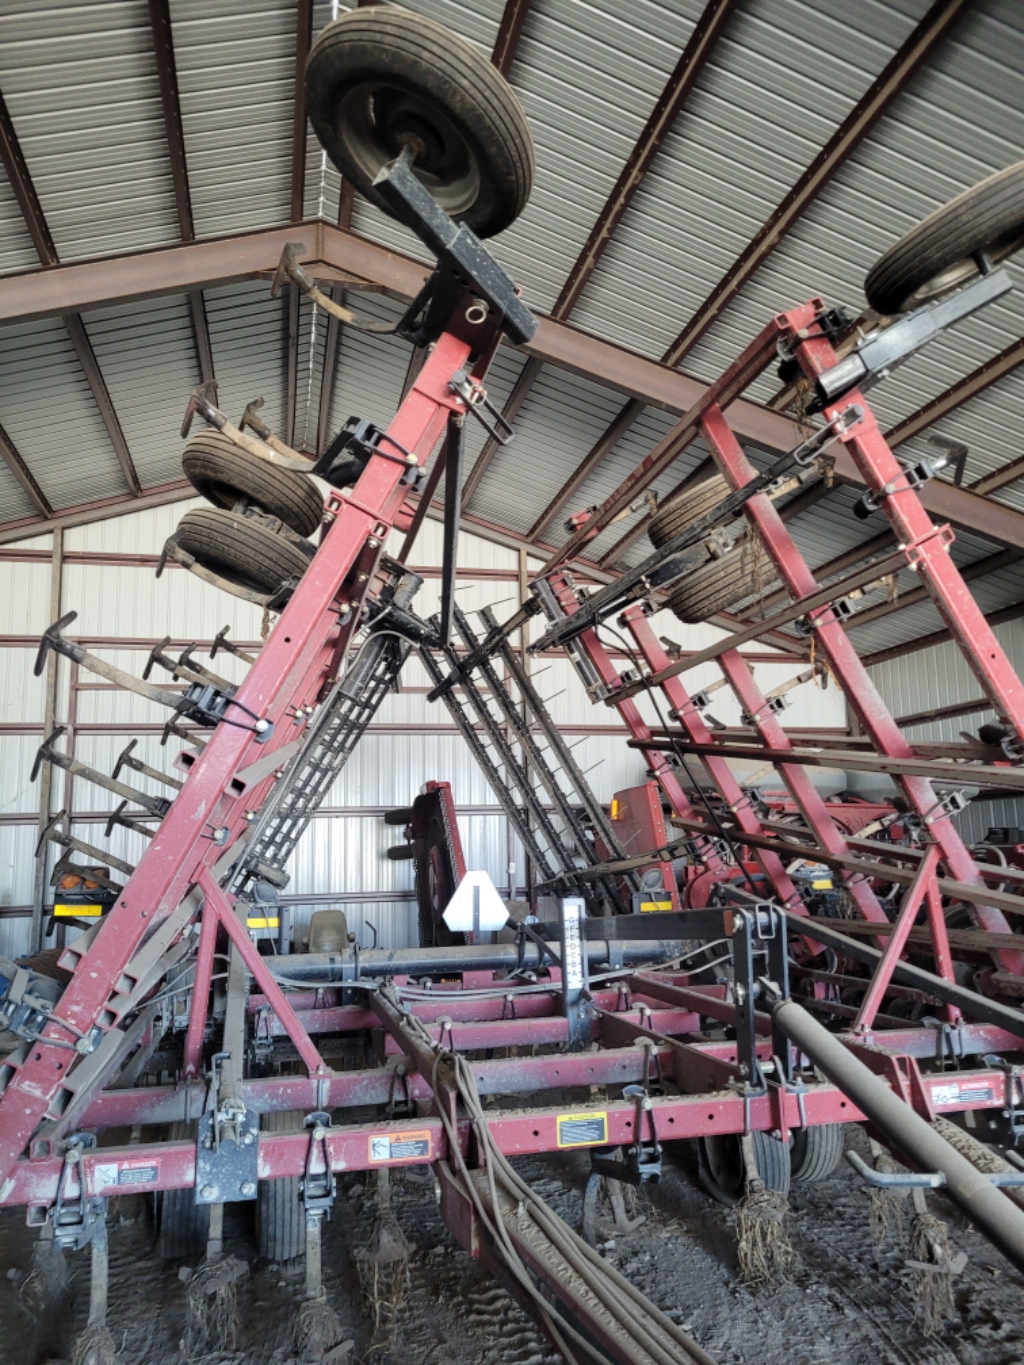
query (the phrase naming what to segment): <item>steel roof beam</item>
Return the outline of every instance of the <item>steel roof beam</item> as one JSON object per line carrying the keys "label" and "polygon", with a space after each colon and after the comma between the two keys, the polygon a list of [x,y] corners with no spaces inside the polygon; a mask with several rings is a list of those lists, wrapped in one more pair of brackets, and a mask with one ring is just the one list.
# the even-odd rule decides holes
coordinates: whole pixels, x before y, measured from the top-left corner
{"label": "steel roof beam", "polygon": [[[1024,337],[985,362],[916,411],[893,426],[886,434],[887,443],[894,449],[963,405],[1024,363]],[[1002,482],[990,482],[987,487],[980,486],[988,480],[996,479],[1000,471],[995,471],[970,486],[982,493],[1004,486]]]}
{"label": "steel roof beam", "polygon": [[[188,482],[181,481],[148,490],[138,496],[120,494],[56,511],[52,509],[47,516],[20,518],[0,525],[0,546],[50,532],[56,529],[74,527],[195,497],[195,490]],[[5,447],[0,447],[0,453],[5,453]]]}
{"label": "steel roof beam", "polygon": [[46,519],[53,515],[52,508],[8,433],[0,425],[0,455],[40,515]]}
{"label": "steel roof beam", "polygon": [[[285,243],[302,239],[307,249],[300,258],[320,279],[342,282],[354,279],[376,283],[396,298],[411,299],[420,290],[427,272],[424,265],[321,220],[283,227],[5,276],[0,281],[0,321],[59,314],[167,294],[186,294],[201,286],[272,277]],[[543,316],[526,352],[553,365],[594,380],[650,405],[679,415],[692,409],[709,386],[671,367]],[[932,514],[1009,546],[1024,549],[1024,513],[937,479],[925,484],[919,495]],[[803,439],[801,428],[792,418],[743,398],[731,404],[728,419],[739,440],[773,454],[789,451]],[[863,488],[864,484],[852,458],[841,444],[835,448],[835,478]]]}
{"label": "steel roof beam", "polygon": [[[944,628],[926,636],[922,636],[862,657],[865,666],[870,667],[946,642],[952,638],[950,630]],[[984,619],[991,627],[1024,617],[1024,600],[985,615]]]}
{"label": "steel roof beam", "polygon": [[531,0],[506,0],[503,13],[491,58],[492,63],[502,76],[508,78],[514,60],[525,23],[530,10]]}
{"label": "steel roof beam", "polygon": [[[183,242],[195,241],[194,220],[190,192],[183,127],[168,0],[149,0],[149,16],[155,55],[166,141],[180,235]],[[197,363],[202,382],[212,381],[215,377],[205,302],[201,292],[195,291],[188,295]]]}
{"label": "steel roof beam", "polygon": [[79,314],[71,314],[64,317],[65,326],[92,393],[108,436],[130,490],[136,496],[142,490],[123,431],[82,319]]}
{"label": "steel roof beam", "polygon": [[[971,0],[938,0],[859,102],[829,140],[689,320],[661,359],[666,365],[677,366],[696,343],[705,334],[790,229],[847,160],[960,17],[970,6]],[[628,403],[564,486],[534,530],[538,535],[575,495],[618,440],[640,416],[642,404]],[[637,484],[636,493],[647,485]]]}
{"label": "steel roof beam", "polygon": [[296,54],[294,92],[290,218],[293,223],[301,222],[304,216],[307,126],[305,80],[305,68],[312,41],[313,7],[312,0],[298,0],[296,8]]}
{"label": "steel roof beam", "polygon": [[[858,628],[924,601],[930,600],[930,592],[922,585],[898,596],[894,601],[881,603],[858,612],[845,622],[846,631]],[[998,571],[1019,562],[1022,557],[1021,551],[1005,550],[975,562],[960,570],[961,579],[966,583]]]}
{"label": "steel roof beam", "polygon": [[[580,297],[659,150],[701,74],[739,0],[708,0],[706,5],[673,72],[662,91],[646,123],[564,283],[549,316],[564,322]],[[503,412],[506,421],[513,422],[542,368],[541,362],[532,359],[521,373]],[[497,442],[487,440],[463,489],[463,508],[467,507],[497,450]],[[508,0],[510,9],[516,0]],[[552,518],[546,515],[543,525]]]}
{"label": "steel roof beam", "polygon": [[[59,267],[59,257],[8,109],[0,92],[0,155],[42,265],[47,271]],[[104,380],[81,318],[76,311],[65,311],[64,323],[129,488],[133,495],[137,495],[140,487],[131,456]]]}

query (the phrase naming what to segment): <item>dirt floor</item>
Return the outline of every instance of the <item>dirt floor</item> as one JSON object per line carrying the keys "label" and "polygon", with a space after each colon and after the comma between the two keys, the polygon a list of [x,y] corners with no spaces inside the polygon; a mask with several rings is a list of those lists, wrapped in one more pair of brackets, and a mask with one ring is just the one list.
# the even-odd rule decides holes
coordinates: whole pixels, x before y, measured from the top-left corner
{"label": "dirt floor", "polygon": [[[724,1365],[1020,1365],[1024,1360],[1024,1280],[945,1201],[930,1195],[931,1208],[947,1221],[954,1249],[968,1253],[967,1265],[955,1281],[957,1317],[941,1336],[925,1337],[915,1323],[906,1248],[893,1239],[876,1248],[869,1227],[869,1197],[845,1163],[836,1175],[821,1184],[793,1186],[791,1232],[802,1262],[794,1281],[775,1293],[752,1293],[738,1282],[732,1215],[696,1189],[696,1159],[689,1144],[675,1144],[667,1152],[664,1179],[641,1197],[648,1219],[642,1227],[605,1248],[609,1259]],[[353,1361],[376,1365],[543,1365],[558,1359],[526,1316],[445,1231],[436,1206],[432,1179],[426,1171],[409,1173],[393,1181],[392,1204],[412,1249],[392,1346],[374,1350],[370,1318],[359,1288],[358,1253],[371,1238],[376,1212],[376,1187],[355,1176],[343,1177],[324,1247],[325,1281],[330,1300],[355,1342]],[[185,1294],[177,1266],[157,1259],[148,1212],[127,1207],[130,1219],[111,1224],[111,1327],[122,1365],[169,1365],[180,1360]],[[75,1336],[84,1325],[88,1294],[88,1252],[71,1256],[72,1296],[61,1313],[52,1308],[34,1317],[24,1308],[23,1279],[34,1243],[20,1209],[0,1214],[0,1364],[15,1365],[70,1359]],[[244,1329],[236,1354],[206,1356],[202,1365],[281,1365],[294,1359],[291,1335],[302,1291],[302,1268],[254,1264],[239,1293]],[[580,1222],[588,1159],[579,1153],[524,1160],[518,1166],[533,1187],[577,1229]],[[235,1205],[226,1226],[227,1251],[251,1261],[255,1255],[248,1209]],[[848,1141],[867,1152],[861,1131],[850,1129]]]}

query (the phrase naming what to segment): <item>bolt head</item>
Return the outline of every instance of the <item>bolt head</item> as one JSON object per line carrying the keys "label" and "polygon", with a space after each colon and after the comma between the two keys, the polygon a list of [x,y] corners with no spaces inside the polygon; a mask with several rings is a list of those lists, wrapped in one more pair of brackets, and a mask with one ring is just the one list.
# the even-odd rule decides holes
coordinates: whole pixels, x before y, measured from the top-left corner
{"label": "bolt head", "polygon": [[256,1191],[256,1184],[251,1181],[245,1181],[240,1186],[240,1193],[245,1197],[250,1197],[254,1195]]}
{"label": "bolt head", "polygon": [[262,733],[268,729],[268,721],[264,719],[260,719],[255,722],[255,732]]}
{"label": "bolt head", "polygon": [[202,1187],[200,1191],[202,1198],[209,1200],[213,1199],[217,1192],[217,1190],[215,1186],[207,1184]]}

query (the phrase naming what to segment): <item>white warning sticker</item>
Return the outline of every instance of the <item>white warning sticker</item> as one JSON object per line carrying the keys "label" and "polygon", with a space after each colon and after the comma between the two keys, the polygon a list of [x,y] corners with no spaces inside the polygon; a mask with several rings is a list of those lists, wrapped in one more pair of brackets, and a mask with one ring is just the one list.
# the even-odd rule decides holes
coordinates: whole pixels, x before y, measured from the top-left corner
{"label": "white warning sticker", "polygon": [[369,1141],[369,1160],[373,1163],[407,1161],[429,1158],[431,1134],[429,1130],[371,1135]]}
{"label": "white warning sticker", "polygon": [[122,1188],[155,1185],[159,1180],[160,1158],[140,1157],[107,1162],[98,1162],[91,1167],[93,1179],[94,1193],[98,1194],[112,1187]]}

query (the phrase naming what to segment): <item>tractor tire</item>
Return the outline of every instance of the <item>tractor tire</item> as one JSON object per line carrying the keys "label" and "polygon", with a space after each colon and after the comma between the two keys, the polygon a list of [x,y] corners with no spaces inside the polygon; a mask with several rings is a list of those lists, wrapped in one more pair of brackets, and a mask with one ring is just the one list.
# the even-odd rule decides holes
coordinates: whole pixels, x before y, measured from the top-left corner
{"label": "tractor tire", "polygon": [[469,226],[481,238],[497,235],[517,219],[529,199],[534,173],[533,141],[522,107],[510,86],[477,48],[434,20],[395,6],[355,8],[326,26],[313,44],[306,66],[307,111],[315,133],[331,161],[362,195],[388,214],[391,210],[373,186],[377,173],[411,142],[417,151],[413,171],[446,213]]}
{"label": "tractor tire", "polygon": [[774,568],[758,536],[752,543],[749,533],[745,536],[722,558],[709,561],[668,588],[665,605],[684,623],[700,623],[757,592],[759,587],[767,591],[775,586]]}
{"label": "tractor tire", "polygon": [[[194,1187],[160,1191],[157,1203],[157,1253],[163,1260],[174,1260],[188,1258],[201,1258],[205,1253],[209,1232],[209,1205],[196,1204]],[[177,1121],[170,1126],[168,1137],[170,1141],[196,1140],[196,1124]]]}
{"label": "tractor tire", "polygon": [[790,1156],[792,1180],[811,1184],[826,1179],[836,1171],[842,1159],[844,1148],[844,1133],[842,1124],[824,1124],[794,1130]]}
{"label": "tractor tire", "polygon": [[[724,477],[720,475],[714,475],[709,479],[677,494],[656,510],[648,529],[648,535],[655,548],[659,548],[672,538],[706,515],[729,495],[732,490]],[[735,515],[725,519],[731,521],[736,520]]]}
{"label": "tractor tire", "polygon": [[[699,1139],[700,1182],[705,1191],[722,1204],[733,1207],[745,1193],[746,1171],[738,1134]],[[791,1181],[790,1147],[764,1131],[755,1131],[752,1135],[758,1175],[767,1189],[788,1195]]]}
{"label": "tractor tire", "polygon": [[199,493],[216,507],[229,510],[244,497],[303,537],[311,536],[321,524],[323,513],[323,499],[315,483],[305,474],[276,466],[244,451],[218,431],[201,431],[190,439],[181,458],[185,475]]}
{"label": "tractor tire", "polygon": [[1024,246],[1024,161],[1013,164],[969,189],[927,217],[882,255],[867,275],[864,291],[869,305],[881,315],[899,314],[945,293],[980,273],[975,256],[983,252],[994,266]]}
{"label": "tractor tire", "polygon": [[[260,1256],[269,1261],[280,1262],[292,1260],[305,1254],[305,1210],[300,1187],[302,1179],[298,1176],[288,1176],[261,1181],[258,1190],[256,1215],[258,1251]],[[271,1132],[294,1132],[303,1129],[303,1111],[267,1112],[261,1116],[261,1130]]]}
{"label": "tractor tire", "polygon": [[307,546],[309,554],[301,548],[302,543],[289,539],[252,519],[219,509],[196,508],[183,517],[175,537],[179,548],[193,556],[198,563],[236,586],[260,593],[274,593],[291,575],[302,576],[309,564],[313,546]]}

